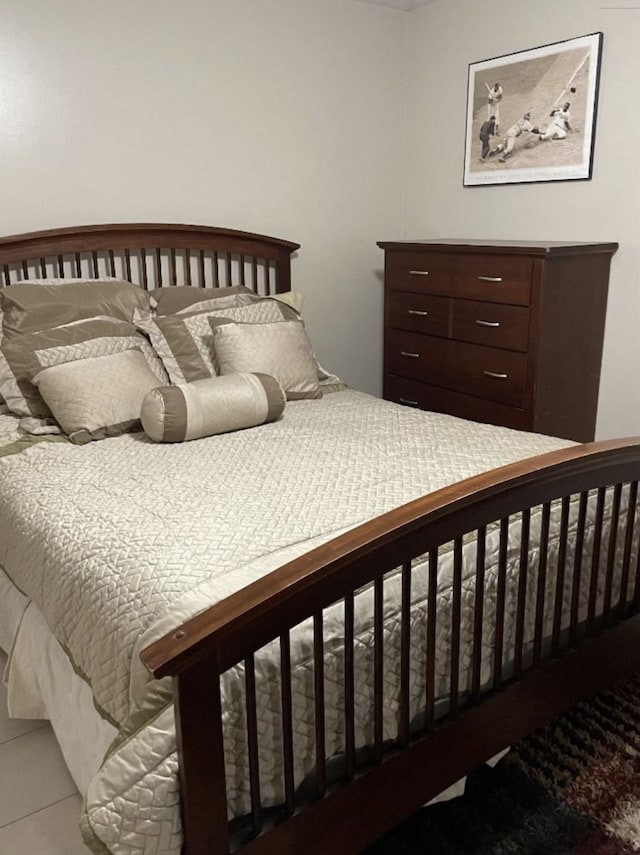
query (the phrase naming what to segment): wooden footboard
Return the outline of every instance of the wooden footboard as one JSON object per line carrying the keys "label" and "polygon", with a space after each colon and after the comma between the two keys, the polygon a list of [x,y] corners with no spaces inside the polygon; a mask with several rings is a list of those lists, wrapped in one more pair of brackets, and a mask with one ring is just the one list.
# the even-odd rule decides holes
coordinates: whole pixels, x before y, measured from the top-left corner
{"label": "wooden footboard", "polygon": [[[501,468],[451,486],[392,511],[304,555],[207,610],[145,650],[142,658],[156,677],[174,677],[186,855],[221,855],[239,849],[247,853],[356,853],[468,771],[577,701],[640,667],[640,582],[638,490],[640,439],[572,447]],[[243,682],[242,717],[247,756],[248,808],[246,818],[229,820],[221,679],[234,668]],[[260,764],[264,757],[257,701],[261,680],[274,680],[279,698],[278,787],[265,796]],[[309,665],[305,679],[314,723],[311,756],[301,759],[298,748],[298,669],[301,643]],[[339,669],[341,684],[339,709],[325,699],[328,653],[336,649],[335,603],[340,608]],[[256,666],[268,644],[279,649],[276,678]],[[327,722],[340,719],[338,752]],[[364,693],[359,662],[368,662]]]}

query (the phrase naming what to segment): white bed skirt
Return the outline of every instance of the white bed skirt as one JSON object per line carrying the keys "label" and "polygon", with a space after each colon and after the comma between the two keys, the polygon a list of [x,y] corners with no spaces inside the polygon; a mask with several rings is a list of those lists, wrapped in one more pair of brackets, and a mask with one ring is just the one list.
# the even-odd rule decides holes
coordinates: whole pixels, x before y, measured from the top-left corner
{"label": "white bed skirt", "polygon": [[94,706],[91,691],[86,682],[75,673],[67,656],[50,631],[40,611],[13,584],[0,567],[0,646],[10,655],[3,681],[7,685],[9,715],[14,718],[49,719],[72,777],[80,793],[84,795],[117,731],[110,723],[102,719]]}

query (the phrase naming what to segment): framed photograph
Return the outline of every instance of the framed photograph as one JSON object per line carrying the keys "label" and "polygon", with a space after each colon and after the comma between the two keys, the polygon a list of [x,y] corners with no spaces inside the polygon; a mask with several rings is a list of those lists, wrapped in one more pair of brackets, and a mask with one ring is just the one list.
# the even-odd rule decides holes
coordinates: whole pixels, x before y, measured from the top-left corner
{"label": "framed photograph", "polygon": [[590,179],[592,175],[600,63],[603,36],[601,32],[470,64],[468,81],[464,179],[463,186]]}

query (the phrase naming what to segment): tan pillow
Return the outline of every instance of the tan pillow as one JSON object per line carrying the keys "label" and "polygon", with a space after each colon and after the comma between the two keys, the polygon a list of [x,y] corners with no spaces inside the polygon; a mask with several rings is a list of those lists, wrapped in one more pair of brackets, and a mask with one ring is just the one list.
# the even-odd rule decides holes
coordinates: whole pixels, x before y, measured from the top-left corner
{"label": "tan pillow", "polygon": [[142,403],[141,414],[142,425],[147,435],[156,442],[179,442],[255,426],[278,419],[284,410],[286,398],[282,389],[274,378],[266,375],[244,373],[204,379],[185,384],[156,388],[149,392]]}
{"label": "tan pillow", "polygon": [[135,349],[140,350],[160,383],[166,383],[168,379],[161,362],[144,336],[138,332],[134,326],[124,321],[106,318],[95,318],[68,325],[18,336],[0,345],[0,391],[11,411],[20,416],[47,417],[51,415],[49,408],[33,383],[33,378],[44,368],[63,363]]}
{"label": "tan pillow", "polygon": [[289,309],[276,301],[268,299],[254,302],[249,305],[158,317],[137,324],[149,337],[156,353],[160,356],[169,376],[171,383],[178,384],[211,377],[217,374],[213,349],[213,338],[209,318],[223,318],[232,321],[254,323],[269,323],[282,320]]}
{"label": "tan pillow", "polygon": [[157,315],[161,316],[174,314],[188,310],[195,304],[212,301],[220,301],[219,308],[226,308],[245,304],[255,293],[248,288],[240,285],[226,287],[212,288],[189,286],[171,286],[154,289],[149,293],[157,304],[155,311]]}
{"label": "tan pillow", "polygon": [[161,383],[140,350],[133,349],[111,354],[63,363],[46,368],[34,376],[33,381],[57,422],[73,443],[81,444],[140,429],[140,410],[146,394]]}
{"label": "tan pillow", "polygon": [[150,317],[152,302],[149,293],[127,281],[115,279],[88,280],[84,279],[62,280],[28,280],[0,289],[0,307],[2,311],[2,343],[20,334],[25,334],[61,326],[80,320],[101,316],[129,322]]}
{"label": "tan pillow", "polygon": [[268,374],[276,378],[285,391],[288,400],[321,397],[317,367],[312,348],[302,322],[290,320],[263,324],[239,323],[226,323],[219,326],[215,318],[211,322],[214,339],[214,347],[220,376],[239,372],[258,372]]}

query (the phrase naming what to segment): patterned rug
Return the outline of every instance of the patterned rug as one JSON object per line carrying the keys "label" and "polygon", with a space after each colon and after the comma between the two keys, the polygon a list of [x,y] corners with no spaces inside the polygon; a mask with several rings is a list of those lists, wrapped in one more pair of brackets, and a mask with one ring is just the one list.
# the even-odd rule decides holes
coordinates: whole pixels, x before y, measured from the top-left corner
{"label": "patterned rug", "polygon": [[521,742],[493,768],[485,767],[469,776],[465,796],[423,809],[367,850],[367,855],[532,855],[623,855],[640,852],[640,675],[593,699],[575,706],[571,711]]}

